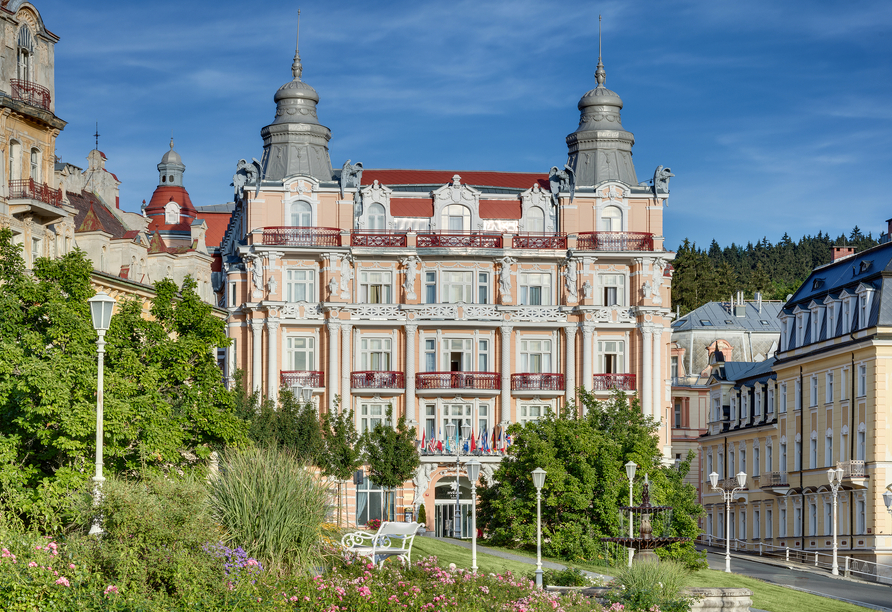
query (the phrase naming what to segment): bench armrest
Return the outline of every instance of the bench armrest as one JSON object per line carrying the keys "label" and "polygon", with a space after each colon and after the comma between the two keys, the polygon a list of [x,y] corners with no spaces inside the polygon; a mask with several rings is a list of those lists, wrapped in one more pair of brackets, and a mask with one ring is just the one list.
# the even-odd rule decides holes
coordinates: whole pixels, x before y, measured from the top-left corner
{"label": "bench armrest", "polygon": [[344,535],[340,544],[346,548],[351,548],[357,546],[373,546],[375,543],[375,534],[365,532],[361,532],[351,532]]}

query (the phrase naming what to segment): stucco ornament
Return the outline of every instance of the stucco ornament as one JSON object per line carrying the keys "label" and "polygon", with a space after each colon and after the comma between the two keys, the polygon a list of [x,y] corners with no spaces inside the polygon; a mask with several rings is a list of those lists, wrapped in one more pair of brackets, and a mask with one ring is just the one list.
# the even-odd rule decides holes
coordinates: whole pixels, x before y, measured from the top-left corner
{"label": "stucco ornament", "polygon": [[413,300],[417,297],[414,289],[417,275],[417,265],[420,261],[417,256],[412,255],[401,259],[400,262],[405,268],[405,280],[403,286],[408,300]]}
{"label": "stucco ornament", "polygon": [[252,280],[254,287],[254,293],[255,297],[261,297],[263,288],[263,270],[262,257],[258,255],[253,257],[252,262]]}
{"label": "stucco ornament", "polygon": [[363,169],[363,165],[360,161],[353,165],[349,158],[343,165],[340,177],[340,197],[343,198],[345,193],[345,189],[350,188],[356,188],[358,193],[361,184],[361,180]]}
{"label": "stucco ornament", "polygon": [[271,296],[276,295],[277,287],[277,281],[274,276],[270,276],[270,277],[267,283],[268,293]]}
{"label": "stucco ornament", "polygon": [[341,259],[340,274],[340,288],[341,292],[340,296],[343,300],[349,298],[349,284],[354,275],[353,267],[354,261],[352,256],[348,254]]}
{"label": "stucco ornament", "polygon": [[661,165],[655,169],[653,180],[639,183],[639,186],[645,187],[649,186],[648,183],[652,183],[653,192],[655,197],[659,194],[664,193],[669,194],[669,179],[675,176],[672,172],[670,168],[665,168]]}
{"label": "stucco ornament", "polygon": [[247,184],[252,183],[256,185],[255,194],[255,198],[259,195],[260,185],[260,181],[262,174],[261,163],[253,157],[252,162],[248,163],[245,159],[240,159],[237,163],[237,168],[236,172],[233,176],[233,181],[231,184],[234,188],[234,201],[238,203],[244,200],[244,189]]}
{"label": "stucco ornament", "polygon": [[576,180],[576,176],[574,171],[570,165],[564,164],[564,170],[560,170],[557,166],[552,167],[549,173],[549,183],[554,205],[558,205],[560,192],[569,192],[570,196],[570,202],[572,203],[575,196]]}
{"label": "stucco ornament", "polygon": [[577,280],[577,267],[576,260],[569,256],[565,261],[565,266],[563,274],[565,280],[565,284],[568,294],[568,303],[576,303],[578,299]]}
{"label": "stucco ornament", "polygon": [[666,259],[658,258],[652,263],[652,294],[651,298],[653,304],[658,305],[662,303],[662,298],[660,294],[660,289],[663,283],[664,278],[663,274],[666,266]]}
{"label": "stucco ornament", "polygon": [[424,502],[424,494],[428,489],[433,473],[437,468],[436,464],[430,463],[419,465],[412,480],[415,486],[415,497],[413,503],[416,507]]}
{"label": "stucco ornament", "polygon": [[481,467],[481,472],[483,477],[488,485],[494,484],[497,482],[494,477],[495,468],[493,464],[489,463],[484,463]]}
{"label": "stucco ornament", "polygon": [[331,278],[327,286],[329,297],[329,299],[333,298],[337,290],[338,286],[337,280],[335,278]]}
{"label": "stucco ornament", "polygon": [[583,294],[585,299],[591,299],[593,296],[593,287],[592,283],[587,279],[583,285]]}
{"label": "stucco ornament", "polygon": [[517,262],[515,259],[509,256],[505,256],[497,260],[501,267],[499,281],[502,304],[511,302],[511,292],[512,288],[511,281],[511,265]]}

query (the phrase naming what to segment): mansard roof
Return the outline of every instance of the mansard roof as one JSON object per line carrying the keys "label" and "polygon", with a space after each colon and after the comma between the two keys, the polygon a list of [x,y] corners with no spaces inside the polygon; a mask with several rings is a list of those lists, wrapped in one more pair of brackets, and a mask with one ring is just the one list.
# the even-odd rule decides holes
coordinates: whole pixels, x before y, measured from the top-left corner
{"label": "mansard roof", "polygon": [[745,301],[746,316],[738,317],[734,315],[733,310],[729,311],[729,303],[723,302],[710,302],[694,310],[673,322],[672,327],[673,332],[690,330],[741,331],[780,333],[780,325],[778,315],[783,304],[777,301],[768,301],[762,300],[760,313],[758,302],[754,301]]}
{"label": "mansard roof", "polygon": [[[452,177],[457,174],[461,176],[461,183],[483,191],[511,193],[515,190],[524,191],[536,184],[546,191],[550,189],[547,172],[539,173],[468,171],[442,170],[376,169],[364,169],[362,177],[363,185],[372,184],[376,179],[381,184],[398,191],[416,191],[425,192],[434,190],[452,182]],[[412,187],[418,189],[406,189],[406,187]]]}

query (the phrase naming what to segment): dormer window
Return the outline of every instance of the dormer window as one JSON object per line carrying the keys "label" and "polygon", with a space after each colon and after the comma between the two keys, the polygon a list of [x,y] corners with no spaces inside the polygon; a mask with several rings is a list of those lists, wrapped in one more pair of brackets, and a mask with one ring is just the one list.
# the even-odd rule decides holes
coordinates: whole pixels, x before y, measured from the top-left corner
{"label": "dormer window", "polygon": [[165,223],[170,225],[171,224],[177,224],[179,221],[181,206],[175,202],[171,201],[165,205]]}
{"label": "dormer window", "polygon": [[873,261],[871,260],[864,260],[860,262],[860,268],[859,273],[863,273],[867,271],[872,267]]}
{"label": "dormer window", "polygon": [[826,279],[822,278],[817,278],[813,280],[812,290],[817,290],[821,288],[824,284]]}
{"label": "dormer window", "polygon": [[446,207],[443,211],[443,226],[447,232],[462,232],[470,230],[471,218],[470,210],[465,206],[458,204],[453,204]]}

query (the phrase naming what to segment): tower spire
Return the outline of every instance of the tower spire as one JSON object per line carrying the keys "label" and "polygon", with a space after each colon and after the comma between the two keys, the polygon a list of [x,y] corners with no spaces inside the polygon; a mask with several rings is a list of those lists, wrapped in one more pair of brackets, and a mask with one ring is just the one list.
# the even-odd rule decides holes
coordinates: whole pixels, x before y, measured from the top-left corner
{"label": "tower spire", "polygon": [[292,74],[295,79],[299,80],[302,74],[302,66],[299,54],[299,36],[300,14],[300,9],[298,9],[297,33],[296,36],[296,46],[294,60],[292,66]]}
{"label": "tower spire", "polygon": [[604,66],[602,62],[602,55],[601,51],[602,41],[601,27],[602,17],[603,16],[599,15],[599,55],[597,67],[595,74],[596,80],[599,87],[604,85],[606,81],[606,71],[604,70]]}

